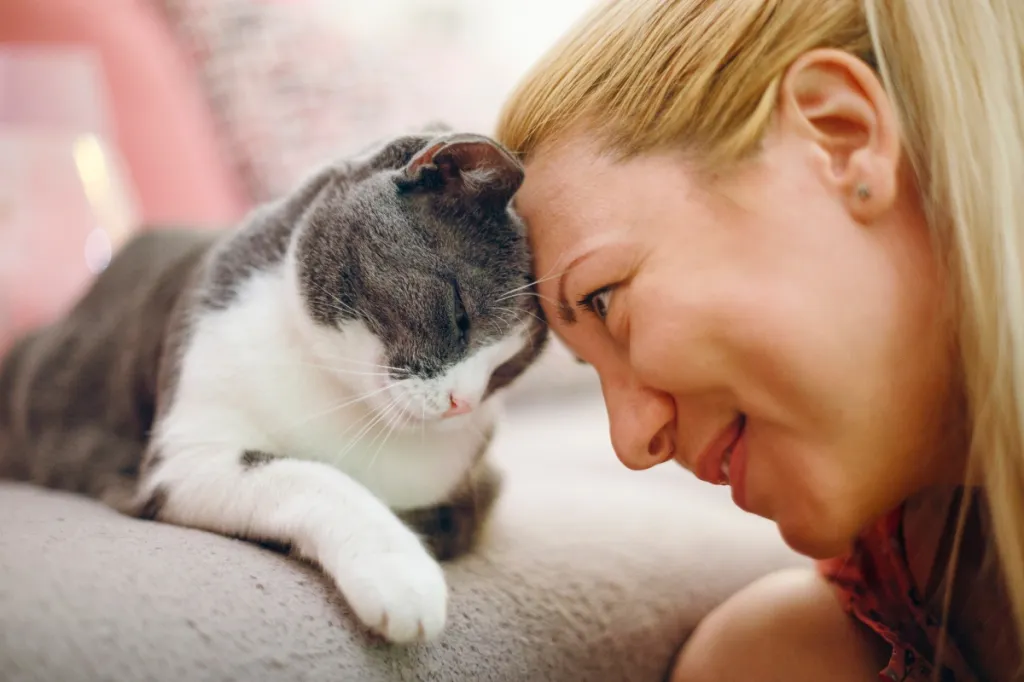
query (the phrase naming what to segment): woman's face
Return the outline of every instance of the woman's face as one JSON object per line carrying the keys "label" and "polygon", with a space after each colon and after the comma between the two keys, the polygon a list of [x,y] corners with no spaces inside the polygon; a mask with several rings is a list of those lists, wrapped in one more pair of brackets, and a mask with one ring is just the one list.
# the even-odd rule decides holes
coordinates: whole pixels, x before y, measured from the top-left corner
{"label": "woman's face", "polygon": [[728,177],[704,182],[680,155],[646,155],[622,163],[601,154],[584,134],[541,149],[531,158],[517,204],[529,225],[543,304],[554,331],[575,354],[599,372],[617,455],[630,468],[642,469],[673,459],[710,482],[730,483],[739,506],[775,521],[790,546],[810,556],[827,557],[843,552],[860,528],[948,471],[942,425],[954,417],[950,339],[941,281],[912,184],[901,185],[896,199],[876,219],[860,220],[849,198],[824,179],[815,147],[778,130],[770,135],[762,154]]}

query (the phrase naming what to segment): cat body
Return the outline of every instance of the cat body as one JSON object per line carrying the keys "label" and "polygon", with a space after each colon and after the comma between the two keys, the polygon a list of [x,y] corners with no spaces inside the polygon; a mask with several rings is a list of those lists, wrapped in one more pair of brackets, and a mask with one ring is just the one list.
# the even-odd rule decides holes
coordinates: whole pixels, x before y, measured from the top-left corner
{"label": "cat body", "polygon": [[96,496],[124,513],[290,547],[295,554],[320,566],[333,579],[361,621],[396,643],[435,637],[446,620],[447,590],[438,560],[467,550],[496,495],[498,478],[483,458],[498,416],[494,394],[517,377],[541,351],[547,333],[530,288],[532,276],[522,223],[508,205],[522,180],[522,167],[495,142],[480,136],[439,133],[400,137],[363,156],[319,170],[287,197],[256,209],[237,230],[225,233],[172,230],[146,233],[130,242],[65,318],[19,341],[0,367],[0,475]]}

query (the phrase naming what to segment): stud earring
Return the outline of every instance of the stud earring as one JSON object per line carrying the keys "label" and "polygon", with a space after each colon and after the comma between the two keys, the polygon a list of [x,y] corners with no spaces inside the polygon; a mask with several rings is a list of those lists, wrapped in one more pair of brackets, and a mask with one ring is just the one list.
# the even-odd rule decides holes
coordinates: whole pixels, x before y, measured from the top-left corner
{"label": "stud earring", "polygon": [[861,201],[869,199],[871,195],[869,187],[865,184],[861,183],[856,188],[856,195]]}

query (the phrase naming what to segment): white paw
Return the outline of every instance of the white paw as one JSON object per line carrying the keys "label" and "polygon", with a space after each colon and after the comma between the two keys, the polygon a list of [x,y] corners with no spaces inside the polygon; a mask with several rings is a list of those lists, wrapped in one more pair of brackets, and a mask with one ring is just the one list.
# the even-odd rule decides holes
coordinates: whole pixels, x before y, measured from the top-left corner
{"label": "white paw", "polygon": [[417,548],[416,552],[406,551],[364,554],[352,559],[338,582],[342,592],[357,616],[364,624],[378,632],[391,642],[402,643],[431,640],[441,634],[446,621],[448,590],[443,572],[439,564],[423,549]]}

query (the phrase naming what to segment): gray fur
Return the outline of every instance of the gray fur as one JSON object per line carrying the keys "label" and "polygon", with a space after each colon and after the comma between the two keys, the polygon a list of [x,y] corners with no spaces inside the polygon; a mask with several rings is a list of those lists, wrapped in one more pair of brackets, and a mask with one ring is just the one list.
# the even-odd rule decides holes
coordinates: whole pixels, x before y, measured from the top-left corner
{"label": "gray fur", "polygon": [[[335,325],[341,316],[359,317],[385,344],[389,364],[429,378],[504,331],[508,315],[489,304],[503,292],[528,285],[532,278],[523,225],[507,205],[522,179],[521,166],[489,140],[464,136],[425,134],[400,137],[361,161],[342,161],[313,174],[293,194],[254,210],[238,229],[227,231],[155,230],[132,239],[65,317],[19,341],[0,364],[0,476],[82,493],[105,500],[120,511],[157,519],[166,493],[159,489],[142,505],[130,503],[138,482],[161,455],[146,448],[152,428],[174,399],[181,353],[199,315],[231,306],[240,284],[257,272],[279,265],[294,245],[307,313],[320,324]],[[492,376],[488,392],[500,389],[518,376],[542,349],[547,332],[534,296],[521,296],[502,304],[536,320],[531,343]],[[462,147],[491,157],[455,159],[473,172],[472,163],[497,164],[497,168],[467,176],[475,181],[459,183],[443,151],[452,139],[481,143]],[[248,467],[261,466],[275,455],[245,452],[239,461]],[[433,525],[463,537],[462,526],[449,520]],[[442,148],[436,159],[425,151]]]}
{"label": "gray fur", "polygon": [[448,560],[465,554],[472,548],[488,518],[503,485],[501,474],[484,460],[480,460],[462,485],[455,491],[447,503],[432,508],[412,510],[398,515],[401,519],[424,538],[431,552],[440,560]]}
{"label": "gray fur", "polygon": [[[187,288],[186,284],[197,276],[213,243],[220,237],[214,233],[177,230],[147,233],[132,240],[64,318],[19,340],[0,365],[0,477],[17,479],[94,496],[109,501],[127,501],[140,471],[142,454],[160,402],[173,391],[173,376],[160,377],[161,362],[174,369],[176,333],[167,324]],[[127,511],[120,503],[113,505]]]}
{"label": "gray fur", "polygon": [[[408,368],[421,377],[430,378],[502,333],[504,314],[489,305],[503,293],[531,283],[530,259],[521,222],[506,207],[522,176],[507,180],[497,176],[499,199],[492,207],[477,196],[468,197],[460,188],[450,193],[438,184],[445,180],[435,175],[423,176],[424,165],[411,175],[404,169],[431,139],[409,135],[389,145],[367,162],[367,168],[353,173],[350,180],[321,187],[319,199],[308,206],[304,229],[297,237],[304,291],[310,314],[323,325],[336,325],[340,317],[357,316],[383,341],[389,352],[384,364]],[[462,345],[453,322],[457,308],[456,288],[474,327],[468,344]],[[539,314],[539,306],[525,307],[532,314]],[[510,169],[519,167],[509,156]]]}
{"label": "gray fur", "polygon": [[240,460],[244,468],[254,468],[269,463],[278,457],[275,455],[258,450],[252,450],[250,449],[243,452]]}

